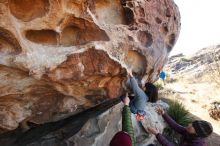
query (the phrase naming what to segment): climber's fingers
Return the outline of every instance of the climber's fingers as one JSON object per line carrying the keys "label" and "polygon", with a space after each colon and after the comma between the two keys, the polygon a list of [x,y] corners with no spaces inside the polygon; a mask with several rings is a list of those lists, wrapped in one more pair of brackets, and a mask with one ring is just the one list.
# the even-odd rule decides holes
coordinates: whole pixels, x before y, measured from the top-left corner
{"label": "climber's fingers", "polygon": [[128,69],[128,75],[132,77],[133,77],[132,69],[130,69],[132,68]]}
{"label": "climber's fingers", "polygon": [[148,132],[155,135],[159,133],[158,129],[157,128],[149,127],[147,129]]}
{"label": "climber's fingers", "polygon": [[129,105],[130,101],[130,99],[126,93],[126,96],[123,100],[123,101],[125,105]]}
{"label": "climber's fingers", "polygon": [[158,114],[163,115],[165,112],[162,107],[158,106],[155,108],[155,110]]}

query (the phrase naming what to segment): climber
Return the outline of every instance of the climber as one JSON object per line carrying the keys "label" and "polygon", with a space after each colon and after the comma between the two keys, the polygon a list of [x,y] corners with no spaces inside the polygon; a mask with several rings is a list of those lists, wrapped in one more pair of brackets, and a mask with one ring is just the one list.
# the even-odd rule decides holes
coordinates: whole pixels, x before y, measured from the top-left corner
{"label": "climber", "polygon": [[128,94],[125,94],[127,95],[123,98],[124,108],[123,106],[122,117],[122,131],[119,132],[115,134],[113,138],[110,143],[110,146],[135,146],[134,130],[133,129],[131,117],[131,112],[129,106],[130,100],[128,96]]}
{"label": "climber", "polygon": [[[161,115],[171,128],[175,130],[177,132],[182,135],[182,139],[179,145],[182,146],[205,146],[207,145],[205,139],[207,137],[213,132],[213,128],[211,124],[209,122],[201,120],[197,120],[191,123],[186,127],[184,127],[176,123],[161,107],[157,107],[156,110],[157,113]],[[156,128],[149,127],[148,130],[150,133],[154,134],[159,142],[162,146],[174,146],[174,144],[170,142],[161,134],[160,134]]]}
{"label": "climber", "polygon": [[146,104],[148,100],[151,102],[156,102],[158,98],[158,91],[156,87],[151,83],[146,83],[145,86],[145,91],[139,87],[139,86],[136,79],[135,78],[132,73],[133,72],[129,70],[128,73],[129,73],[129,77],[126,83],[127,87],[133,91],[134,95],[134,96],[130,103],[131,112],[134,114],[136,114],[136,118],[138,121],[143,120],[145,115],[146,115],[145,108]]}
{"label": "climber", "polygon": [[165,83],[166,73],[163,71],[161,71],[159,76],[163,82],[163,85],[165,85]]}

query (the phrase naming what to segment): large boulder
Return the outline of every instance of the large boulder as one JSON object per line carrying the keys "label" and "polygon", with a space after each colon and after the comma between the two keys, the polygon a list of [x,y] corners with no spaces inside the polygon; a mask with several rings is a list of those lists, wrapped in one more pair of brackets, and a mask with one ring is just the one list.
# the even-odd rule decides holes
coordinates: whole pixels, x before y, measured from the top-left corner
{"label": "large boulder", "polygon": [[[122,130],[122,112],[123,104],[121,103],[109,109],[109,110],[94,118],[90,118],[78,132],[72,136],[69,136],[67,139],[62,137],[66,137],[59,133],[53,133],[45,136],[36,142],[31,143],[26,146],[43,146],[47,145],[72,146],[109,146],[110,141],[116,133]],[[165,122],[162,117],[155,112],[155,107],[160,106],[166,109],[169,107],[165,102],[159,101],[156,103],[147,103],[146,109],[147,114],[146,118],[142,121],[142,125],[138,122],[133,114],[131,115],[132,119],[132,124],[134,128],[135,135],[137,146],[147,146],[145,145],[156,143],[156,139],[154,135],[150,134],[146,131],[147,127],[156,127],[161,133],[166,126],[167,126]],[[69,135],[64,132],[64,135]]]}
{"label": "large boulder", "polygon": [[12,130],[18,127],[20,123],[28,121],[39,124],[58,120],[77,113],[101,103],[106,100],[120,96],[124,91],[123,83],[126,79],[127,69],[132,69],[134,73],[142,79],[142,83],[155,81],[178,37],[180,28],[180,15],[177,7],[172,0],[137,0],[135,1],[127,0],[20,0],[0,0],[0,130],[5,131]]}

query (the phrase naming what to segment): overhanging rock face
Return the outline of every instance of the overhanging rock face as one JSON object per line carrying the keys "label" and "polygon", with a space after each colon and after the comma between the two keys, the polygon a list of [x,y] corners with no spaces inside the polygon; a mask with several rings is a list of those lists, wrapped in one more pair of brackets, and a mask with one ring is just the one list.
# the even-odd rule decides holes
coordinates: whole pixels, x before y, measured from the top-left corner
{"label": "overhanging rock face", "polygon": [[169,53],[178,38],[180,27],[180,17],[178,9],[172,0],[110,0],[0,0],[0,128],[3,132],[17,128],[21,122],[30,121],[34,123],[43,123],[58,120],[77,113],[101,103],[106,99],[119,97],[124,91],[122,82],[126,79],[127,69],[132,68],[133,72],[142,79],[143,82],[149,81],[153,82],[156,78],[166,61]]}

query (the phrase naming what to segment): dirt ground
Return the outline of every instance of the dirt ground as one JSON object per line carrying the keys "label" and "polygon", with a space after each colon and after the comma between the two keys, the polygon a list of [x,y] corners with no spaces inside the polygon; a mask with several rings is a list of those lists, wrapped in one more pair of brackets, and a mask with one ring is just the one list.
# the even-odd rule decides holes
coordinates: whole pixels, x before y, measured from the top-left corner
{"label": "dirt ground", "polygon": [[180,79],[172,83],[165,83],[167,84],[163,86],[164,89],[160,91],[162,96],[164,96],[163,98],[171,99],[180,101],[192,115],[194,115],[196,118],[208,121],[212,124],[214,129],[214,133],[208,139],[209,146],[220,146],[220,121],[215,120],[209,116],[208,109],[210,108],[210,104],[215,101],[220,101],[220,92],[219,87],[218,87],[213,83],[204,82],[200,82],[196,81],[196,79]]}

